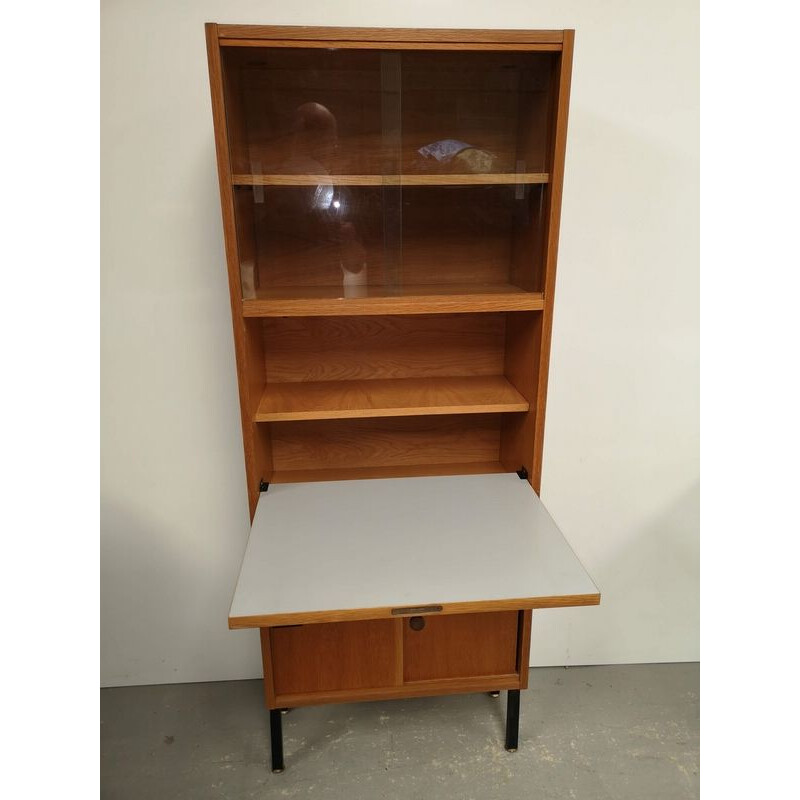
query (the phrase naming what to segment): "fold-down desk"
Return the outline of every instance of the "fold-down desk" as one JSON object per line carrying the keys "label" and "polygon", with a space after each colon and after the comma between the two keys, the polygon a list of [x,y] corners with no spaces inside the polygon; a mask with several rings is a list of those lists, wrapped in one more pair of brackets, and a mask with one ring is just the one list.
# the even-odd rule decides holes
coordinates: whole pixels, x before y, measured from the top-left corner
{"label": "fold-down desk", "polygon": [[[516,748],[519,690],[527,686],[531,609],[598,604],[599,592],[530,485],[512,473],[483,475],[409,478],[274,485],[260,497],[229,616],[230,628],[261,628],[266,700],[271,711],[274,747],[280,745],[280,709],[309,704],[509,689],[508,748]],[[281,768],[283,758],[279,752],[275,768]]]}

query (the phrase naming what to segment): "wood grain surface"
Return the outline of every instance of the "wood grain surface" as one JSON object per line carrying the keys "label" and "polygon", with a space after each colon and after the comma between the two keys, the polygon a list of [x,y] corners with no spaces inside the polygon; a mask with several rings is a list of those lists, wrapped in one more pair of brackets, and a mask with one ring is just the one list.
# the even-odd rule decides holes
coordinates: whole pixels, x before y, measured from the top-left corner
{"label": "wood grain surface", "polygon": [[[355,608],[332,611],[306,612],[228,617],[228,629],[256,628],[268,626],[379,619],[397,619],[392,613],[392,606],[384,607]],[[534,597],[520,597],[507,599],[443,604],[440,615],[505,611],[594,606],[600,604],[601,595],[596,592],[577,595],[557,595]]]}
{"label": "wood grain surface", "polygon": [[259,290],[256,298],[243,300],[241,307],[244,317],[257,317],[387,315],[441,314],[542,310],[544,303],[542,293],[528,292],[510,284],[462,284],[407,285],[391,291],[381,287],[368,288],[363,297],[345,297],[342,286],[286,287]]}
{"label": "wood grain surface", "polygon": [[481,29],[401,28],[339,27],[240,25],[214,23],[220,39],[249,39],[322,41],[388,42],[445,44],[449,43],[462,44],[473,42],[522,44],[527,43],[545,43],[560,44],[563,40],[565,31],[561,30]]}
{"label": "wood grain surface", "polygon": [[512,673],[516,671],[518,614],[515,610],[502,612],[450,615],[444,616],[432,615],[424,617],[424,627],[419,631],[412,629],[409,619],[405,619],[403,640],[404,654],[404,678],[406,682],[446,678],[469,677]]}
{"label": "wood grain surface", "polygon": [[369,689],[334,691],[326,691],[304,694],[294,694],[280,695],[276,697],[276,707],[289,708],[313,705],[371,701],[468,693],[487,692],[497,690],[521,688],[518,674],[501,675],[421,681],[402,685]]}
{"label": "wood grain surface", "polygon": [[274,467],[276,471],[333,468],[439,465],[447,463],[494,462],[499,459],[500,429],[500,414],[475,414],[464,416],[408,417],[370,419],[324,420],[270,423]]}
{"label": "wood grain surface", "polygon": [[502,413],[527,411],[528,403],[503,376],[481,377],[406,378],[402,379],[310,382],[296,383],[269,383],[266,387],[255,415],[256,422],[435,415],[450,414]]}
{"label": "wood grain surface", "polygon": [[405,465],[362,467],[350,468],[346,467],[336,468],[280,470],[273,473],[272,484],[328,481],[418,477],[422,476],[488,474],[513,471],[506,468],[498,461],[487,462]]}
{"label": "wood grain surface", "polygon": [[329,184],[335,186],[424,186],[475,185],[504,185],[545,184],[549,179],[547,173],[520,172],[514,173],[432,174],[428,175],[418,174],[393,175],[389,174],[353,174],[349,175],[331,174],[233,174],[232,181],[233,185],[252,186],[314,186],[322,184]]}
{"label": "wood grain surface", "polygon": [[270,383],[309,381],[355,381],[360,380],[501,375],[504,371],[504,356],[506,315],[495,313],[449,314],[444,315],[266,318],[263,323],[265,369]]}
{"label": "wood grain surface", "polygon": [[276,695],[352,689],[362,689],[395,685],[395,623],[390,620],[366,620],[362,621],[280,627],[273,627],[270,631],[274,686]]}
{"label": "wood grain surface", "polygon": [[565,30],[558,68],[554,73],[552,94],[555,102],[555,112],[553,121],[552,150],[550,162],[551,183],[549,189],[549,201],[546,214],[545,277],[543,289],[545,298],[537,373],[537,391],[532,466],[529,470],[531,484],[538,494],[541,484],[546,405],[555,293],[557,259],[564,172],[574,38],[574,30]]}

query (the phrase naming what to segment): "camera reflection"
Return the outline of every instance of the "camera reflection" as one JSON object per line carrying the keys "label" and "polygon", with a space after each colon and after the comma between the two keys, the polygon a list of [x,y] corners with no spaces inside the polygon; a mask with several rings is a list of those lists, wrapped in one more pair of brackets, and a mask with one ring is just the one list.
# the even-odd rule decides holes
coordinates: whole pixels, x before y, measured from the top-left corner
{"label": "camera reflection", "polygon": [[339,276],[345,297],[365,296],[367,292],[367,273],[366,252],[358,223],[359,209],[358,193],[348,187],[339,185],[330,177],[337,173],[338,128],[335,116],[326,106],[316,102],[307,102],[296,108],[292,120],[288,159],[281,165],[280,173],[313,175],[317,183],[284,193],[286,202],[294,206],[281,216],[285,219],[303,220],[304,235],[321,245],[325,254],[333,249],[332,258],[338,261]]}

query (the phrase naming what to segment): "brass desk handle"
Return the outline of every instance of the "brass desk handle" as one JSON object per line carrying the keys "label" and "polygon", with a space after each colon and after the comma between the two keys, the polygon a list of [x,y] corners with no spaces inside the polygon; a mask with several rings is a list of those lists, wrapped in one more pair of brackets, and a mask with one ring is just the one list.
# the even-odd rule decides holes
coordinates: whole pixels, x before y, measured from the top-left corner
{"label": "brass desk handle", "polygon": [[421,631],[425,626],[425,618],[422,616],[412,616],[409,620],[409,624],[412,630],[417,631]]}
{"label": "brass desk handle", "polygon": [[443,607],[440,605],[426,605],[428,606],[405,607],[395,608],[391,610],[391,614],[395,616],[407,616],[425,614],[441,612]]}

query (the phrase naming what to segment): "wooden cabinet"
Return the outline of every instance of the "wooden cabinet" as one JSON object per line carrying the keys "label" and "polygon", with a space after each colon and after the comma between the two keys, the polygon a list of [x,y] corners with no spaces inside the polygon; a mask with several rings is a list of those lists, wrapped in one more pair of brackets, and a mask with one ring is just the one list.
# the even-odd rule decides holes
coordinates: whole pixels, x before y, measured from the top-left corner
{"label": "wooden cabinet", "polygon": [[531,620],[523,612],[506,611],[442,616],[424,615],[396,618],[267,627],[261,628],[264,671],[271,683],[267,694],[268,704],[276,707],[361,699],[366,693],[402,694],[405,687],[427,690],[432,694],[459,687],[450,679],[473,679],[486,683],[519,686],[521,672],[527,668],[527,654],[522,651]]}
{"label": "wooden cabinet", "polygon": [[[526,686],[532,608],[599,603],[597,591],[539,501],[548,368],[573,40],[573,31],[480,31],[239,26],[207,24],[206,34],[249,503],[253,527],[229,618],[230,627],[260,627],[274,748],[280,747],[280,707],[311,703],[509,689],[509,746],[516,743],[517,691]],[[282,768],[282,751],[273,750],[273,766]]]}

